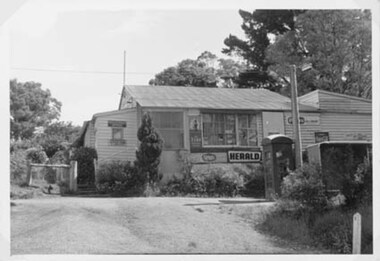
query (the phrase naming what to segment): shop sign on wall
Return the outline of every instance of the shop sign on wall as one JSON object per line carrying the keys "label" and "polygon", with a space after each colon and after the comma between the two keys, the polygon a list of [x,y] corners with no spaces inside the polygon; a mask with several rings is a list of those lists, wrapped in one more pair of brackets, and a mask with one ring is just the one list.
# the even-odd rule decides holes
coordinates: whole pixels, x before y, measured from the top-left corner
{"label": "shop sign on wall", "polygon": [[260,162],[261,160],[261,152],[259,151],[228,151],[228,161],[232,163],[237,162],[235,163],[241,162],[239,163],[247,162],[245,163],[252,162]]}
{"label": "shop sign on wall", "polygon": [[[299,117],[299,121],[301,125],[319,125],[320,123],[320,121],[318,116],[307,116],[303,117]],[[293,124],[293,118],[290,116],[288,116],[287,119],[287,123],[289,124]]]}
{"label": "shop sign on wall", "polygon": [[202,155],[202,160],[206,162],[212,162],[216,160],[216,155],[211,153],[207,153]]}
{"label": "shop sign on wall", "polygon": [[126,121],[121,121],[109,120],[108,123],[108,127],[121,127],[125,128],[127,125]]}
{"label": "shop sign on wall", "polygon": [[201,148],[202,146],[202,141],[200,125],[200,117],[198,116],[191,116],[189,117],[190,139],[190,148]]}

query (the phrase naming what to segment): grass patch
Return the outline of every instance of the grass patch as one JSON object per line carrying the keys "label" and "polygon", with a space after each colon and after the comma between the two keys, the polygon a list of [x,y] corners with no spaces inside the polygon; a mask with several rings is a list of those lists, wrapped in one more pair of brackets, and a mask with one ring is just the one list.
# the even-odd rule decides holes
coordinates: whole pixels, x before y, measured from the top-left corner
{"label": "grass patch", "polygon": [[349,209],[339,208],[331,209],[321,212],[292,207],[284,207],[285,203],[280,203],[274,208],[266,213],[264,217],[257,227],[260,231],[286,240],[290,240],[296,243],[316,247],[327,249],[332,253],[337,254],[348,254],[352,253],[352,221],[354,213],[359,212],[362,216],[362,245],[361,254],[369,254],[373,253],[373,237],[372,206],[368,205],[361,205],[356,209]]}

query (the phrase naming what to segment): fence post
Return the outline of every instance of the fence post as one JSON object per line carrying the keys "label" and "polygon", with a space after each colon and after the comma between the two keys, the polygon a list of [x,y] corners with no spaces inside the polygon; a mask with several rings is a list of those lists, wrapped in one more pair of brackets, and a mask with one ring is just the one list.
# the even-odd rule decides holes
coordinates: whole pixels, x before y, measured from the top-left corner
{"label": "fence post", "polygon": [[353,254],[360,254],[361,252],[361,216],[359,213],[355,213],[353,216],[353,246],[352,248]]}
{"label": "fence post", "polygon": [[29,160],[27,160],[27,182],[28,186],[31,186],[32,184],[32,176],[31,165],[31,161]]}
{"label": "fence post", "polygon": [[77,161],[71,161],[70,164],[70,168],[69,183],[69,187],[70,191],[75,192],[77,191]]}

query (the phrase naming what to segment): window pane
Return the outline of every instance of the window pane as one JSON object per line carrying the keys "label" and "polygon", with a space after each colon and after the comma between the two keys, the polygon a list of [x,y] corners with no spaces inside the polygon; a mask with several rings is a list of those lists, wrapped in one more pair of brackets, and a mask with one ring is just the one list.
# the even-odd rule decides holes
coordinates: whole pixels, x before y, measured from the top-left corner
{"label": "window pane", "polygon": [[218,113],[216,114],[203,114],[203,139],[204,145],[236,145],[236,134],[235,115],[231,114],[226,114]]}
{"label": "window pane", "polygon": [[248,126],[248,115],[239,115],[238,118],[238,123],[239,129],[246,129]]}
{"label": "window pane", "polygon": [[123,129],[119,128],[113,128],[112,131],[112,139],[123,139]]}
{"label": "window pane", "polygon": [[257,137],[257,131],[252,129],[249,129],[249,133],[248,140],[249,144],[247,145],[252,146],[257,146],[258,142]]}
{"label": "window pane", "polygon": [[183,132],[183,112],[152,112],[151,115],[152,115],[153,123],[154,127],[158,130],[164,140],[164,148],[176,149],[185,147],[183,141],[184,137]]}

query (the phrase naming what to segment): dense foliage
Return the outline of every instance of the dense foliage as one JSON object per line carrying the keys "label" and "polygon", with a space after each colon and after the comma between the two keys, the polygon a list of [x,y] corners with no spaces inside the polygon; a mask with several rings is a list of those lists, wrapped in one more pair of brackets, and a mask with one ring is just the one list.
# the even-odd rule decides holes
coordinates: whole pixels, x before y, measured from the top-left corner
{"label": "dense foliage", "polygon": [[154,192],[157,188],[157,184],[160,178],[158,167],[160,162],[160,157],[162,150],[163,145],[163,141],[158,133],[152,124],[152,119],[149,113],[145,113],[142,118],[141,126],[139,128],[137,133],[137,137],[140,142],[139,148],[136,152],[136,159],[135,164],[140,175],[146,176],[147,184],[147,194],[149,190]]}
{"label": "dense foliage", "polygon": [[197,59],[186,59],[180,62],[175,66],[170,67],[155,75],[154,79],[150,80],[149,85],[185,86],[206,87],[234,87],[234,83],[230,80],[236,79],[243,68],[242,64],[231,59],[225,59],[219,58],[215,55],[205,50]]}
{"label": "dense foliage", "polygon": [[60,115],[61,106],[61,102],[52,97],[49,90],[43,90],[40,83],[32,82],[32,81],[23,83],[19,82],[15,79],[10,81],[10,102],[11,124],[11,138],[22,139],[31,138],[37,127],[43,127],[58,119]]}
{"label": "dense foliage", "polygon": [[304,164],[302,168],[298,169],[294,172],[291,173],[284,178],[281,187],[281,197],[284,199],[294,200],[299,202],[305,206],[305,207],[318,209],[319,210],[323,210],[327,205],[327,197],[325,187],[322,181],[322,176],[321,169],[317,166],[306,164]]}
{"label": "dense foliage", "polygon": [[96,185],[98,190],[103,193],[110,193],[118,195],[140,195],[144,187],[146,180],[144,175],[139,175],[139,174],[135,166],[129,162],[113,161],[101,164],[100,165],[98,171],[97,170]]}
{"label": "dense foliage", "polygon": [[48,158],[46,154],[42,149],[38,148],[29,148],[31,149],[26,150],[26,159],[31,161],[33,163],[45,163],[48,159]]}
{"label": "dense foliage", "polygon": [[94,159],[97,159],[97,153],[95,149],[94,148],[86,147],[81,147],[74,150],[71,159],[77,161],[78,180],[78,184],[82,184],[91,183],[95,182],[95,174]]}
{"label": "dense foliage", "polygon": [[[282,186],[282,196],[276,203],[275,208],[266,215],[260,227],[264,231],[280,237],[311,245],[321,246],[328,249],[333,253],[352,253],[352,222],[353,214],[357,212],[362,215],[362,253],[373,253],[372,176],[372,168],[371,159],[363,156],[366,149],[362,148],[343,145],[325,149],[322,153],[323,169],[309,164],[304,164],[303,168],[299,169],[285,177]],[[344,200],[337,202],[330,192],[332,188],[339,190]]]}
{"label": "dense foliage", "polygon": [[166,184],[161,187],[161,191],[164,195],[171,196],[186,196],[209,197],[232,197],[239,196],[264,197],[265,192],[264,177],[262,169],[250,165],[246,166],[233,165],[229,166],[215,166],[207,168],[200,167],[196,168],[185,158],[183,164],[182,172],[180,176],[175,176]]}
{"label": "dense foliage", "polygon": [[[252,12],[240,10],[239,13],[243,21],[242,28],[247,39],[241,39],[232,35],[225,39],[225,47],[222,52],[231,55],[237,55],[243,58],[247,63],[248,69],[254,71],[241,79],[240,87],[249,86],[256,88],[263,87],[289,95],[289,65],[295,64],[299,69],[297,80],[299,84],[299,94],[303,94],[316,89],[321,89],[360,97],[371,98],[371,13],[367,10],[256,10]],[[312,64],[312,69],[306,72],[302,72],[301,67],[306,64]],[[285,88],[277,88],[281,86]]]}

